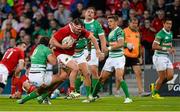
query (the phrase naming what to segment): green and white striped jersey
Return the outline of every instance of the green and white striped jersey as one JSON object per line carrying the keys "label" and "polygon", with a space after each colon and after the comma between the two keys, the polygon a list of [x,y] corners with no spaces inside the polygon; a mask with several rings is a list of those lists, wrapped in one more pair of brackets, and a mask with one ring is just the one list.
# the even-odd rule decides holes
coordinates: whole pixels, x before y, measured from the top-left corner
{"label": "green and white striped jersey", "polygon": [[[97,40],[99,40],[99,36],[102,35],[104,35],[104,31],[101,25],[98,21],[93,19],[92,21],[88,22],[85,20],[84,19],[85,29],[93,33]],[[93,44],[92,47],[93,48],[94,48]]]}
{"label": "green and white striped jersey", "polygon": [[[124,41],[124,35],[125,37],[124,32],[120,27],[117,27],[111,31],[108,36],[108,41],[109,43],[118,41],[119,39],[123,39]],[[116,57],[120,57],[124,55],[123,48],[122,46],[121,48],[117,48],[119,49],[109,51],[109,57],[115,58]]]}
{"label": "green and white striped jersey", "polygon": [[[162,29],[156,34],[155,39],[156,37],[159,41],[160,42],[155,41],[158,43],[159,43],[159,44],[161,47],[170,48],[172,47],[172,40],[173,36],[172,32],[167,32],[164,28]],[[159,50],[155,50],[155,55],[166,55],[166,57],[169,53],[167,51]]]}

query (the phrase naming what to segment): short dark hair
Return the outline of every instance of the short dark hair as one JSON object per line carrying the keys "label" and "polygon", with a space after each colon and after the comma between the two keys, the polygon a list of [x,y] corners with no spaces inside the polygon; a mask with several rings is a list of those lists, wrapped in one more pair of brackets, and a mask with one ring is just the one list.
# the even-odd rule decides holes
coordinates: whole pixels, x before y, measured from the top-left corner
{"label": "short dark hair", "polygon": [[84,25],[83,21],[79,18],[75,18],[72,22],[76,25],[80,25],[84,27]]}
{"label": "short dark hair", "polygon": [[173,18],[167,17],[163,19],[163,23],[165,23],[167,21],[172,21],[172,19]]}
{"label": "short dark hair", "polygon": [[17,42],[16,45],[17,46],[24,44],[27,45],[26,43],[21,41],[22,42]]}
{"label": "short dark hair", "polygon": [[87,7],[86,10],[91,9],[95,12],[96,12],[96,11],[95,7],[89,6],[91,7]]}
{"label": "short dark hair", "polygon": [[42,37],[39,42],[39,44],[44,44],[42,45],[48,46],[49,44],[49,40],[51,40],[47,37]]}
{"label": "short dark hair", "polygon": [[111,15],[106,18],[108,19],[115,19],[113,20],[118,21],[119,17],[118,15]]}

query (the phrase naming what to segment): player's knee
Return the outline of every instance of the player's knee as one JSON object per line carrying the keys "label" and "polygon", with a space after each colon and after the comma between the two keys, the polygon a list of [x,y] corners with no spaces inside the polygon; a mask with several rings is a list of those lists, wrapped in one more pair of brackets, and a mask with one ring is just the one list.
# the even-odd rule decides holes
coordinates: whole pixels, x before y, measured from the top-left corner
{"label": "player's knee", "polygon": [[173,75],[171,74],[172,75],[168,75],[167,79],[168,81],[173,79]]}

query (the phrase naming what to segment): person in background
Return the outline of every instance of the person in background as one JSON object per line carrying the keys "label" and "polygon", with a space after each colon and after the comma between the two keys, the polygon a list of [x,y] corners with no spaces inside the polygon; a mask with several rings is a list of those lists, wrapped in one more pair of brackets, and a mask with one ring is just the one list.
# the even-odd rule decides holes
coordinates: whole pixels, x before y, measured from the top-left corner
{"label": "person in background", "polygon": [[174,73],[172,62],[170,60],[169,56],[175,54],[175,49],[172,44],[173,35],[171,31],[172,24],[172,20],[168,18],[166,18],[163,22],[163,28],[156,34],[155,39],[152,46],[153,50],[155,50],[155,52],[153,56],[153,63],[155,67],[158,74],[158,77],[155,83],[152,83],[151,86],[152,98],[155,99],[162,99],[164,98],[160,96],[159,91],[159,90],[163,84],[164,84],[168,81],[172,79],[173,79],[173,71]]}
{"label": "person in background", "polygon": [[145,96],[150,95],[149,93],[145,93],[143,89],[142,80],[142,73],[141,69],[142,59],[141,49],[140,40],[141,39],[139,30],[138,26],[139,22],[137,18],[130,18],[129,22],[129,26],[128,27],[124,29],[125,35],[125,37],[124,42],[125,40],[124,48],[125,46],[124,51],[124,53],[126,57],[126,67],[132,67],[133,70],[136,77],[137,82],[138,92],[139,96]]}

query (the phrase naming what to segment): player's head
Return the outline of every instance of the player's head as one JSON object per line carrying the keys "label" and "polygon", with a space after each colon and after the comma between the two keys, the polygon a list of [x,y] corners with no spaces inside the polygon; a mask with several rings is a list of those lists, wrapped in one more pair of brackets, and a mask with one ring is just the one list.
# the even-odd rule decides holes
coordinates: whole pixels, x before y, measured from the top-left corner
{"label": "player's head", "polygon": [[95,10],[96,11],[94,7],[88,7],[86,10],[85,15],[85,19],[89,19],[88,20],[94,19],[95,14]]}
{"label": "player's head", "polygon": [[19,42],[15,45],[23,51],[25,51],[27,47],[27,44],[24,42]]}
{"label": "player's head", "polygon": [[163,21],[164,30],[165,29],[168,31],[170,31],[172,26],[172,19],[168,18],[165,18]]}
{"label": "player's head", "polygon": [[111,15],[107,17],[108,21],[109,28],[112,29],[116,28],[118,25],[118,16],[116,15]]}
{"label": "player's head", "polygon": [[80,34],[82,30],[82,29],[84,26],[84,24],[81,19],[77,18],[73,20],[71,24],[71,27],[74,33],[76,34]]}
{"label": "player's head", "polygon": [[130,18],[129,23],[129,27],[132,29],[137,30],[138,28],[139,21],[138,20],[136,17],[132,17],[134,18]]}
{"label": "player's head", "polygon": [[49,45],[49,40],[51,40],[47,37],[42,37],[39,42],[39,44],[41,44],[47,46]]}

